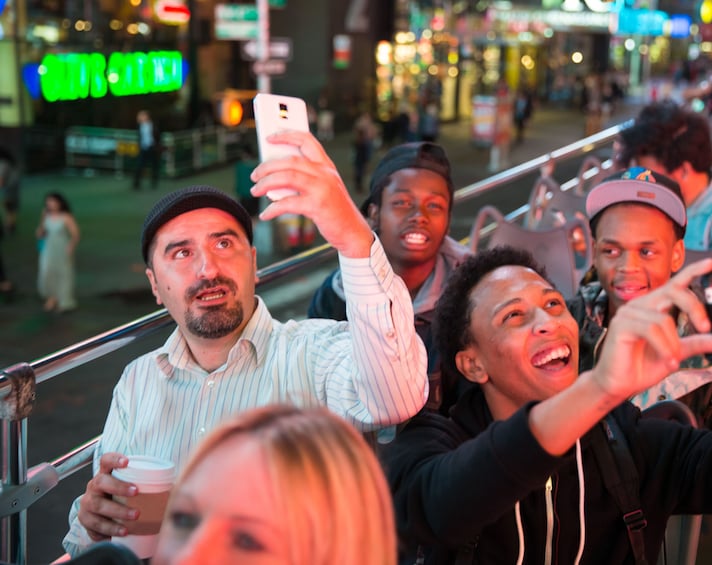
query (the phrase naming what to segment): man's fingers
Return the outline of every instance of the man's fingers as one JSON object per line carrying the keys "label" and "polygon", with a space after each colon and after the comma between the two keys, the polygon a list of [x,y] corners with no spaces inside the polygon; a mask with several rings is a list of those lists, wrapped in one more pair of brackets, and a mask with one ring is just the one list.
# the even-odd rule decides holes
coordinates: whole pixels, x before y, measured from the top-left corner
{"label": "man's fingers", "polygon": [[118,521],[128,521],[135,520],[138,516],[138,510],[129,507],[112,497],[116,496],[126,500],[138,493],[135,485],[119,480],[111,475],[112,469],[124,467],[128,464],[128,458],[118,453],[107,453],[102,455],[99,463],[100,471],[88,482],[85,494],[81,497],[78,518],[93,540],[98,541],[113,536],[121,536],[126,535],[126,528]]}
{"label": "man's fingers", "polygon": [[296,190],[299,192],[305,188],[311,188],[319,179],[317,174],[307,168],[303,161],[295,161],[285,168],[286,160],[280,167],[278,163],[269,163],[270,167],[275,166],[265,175],[260,177],[256,184],[250,189],[253,196],[257,197],[266,195],[269,191],[279,189],[285,189]]}
{"label": "man's fingers", "polygon": [[114,452],[107,452],[102,455],[99,462],[99,474],[106,473],[104,474],[109,474],[116,468],[123,468],[127,466],[129,461],[127,457],[120,453]]}
{"label": "man's fingers", "polygon": [[[309,168],[304,166],[303,161],[293,168],[276,170],[261,179],[251,188],[252,196],[259,197],[267,194],[271,191],[285,189],[296,190],[297,194],[287,196],[272,202],[260,214],[261,220],[268,220],[285,213],[303,214],[307,217],[315,219],[327,212],[331,215],[336,214],[336,207],[341,202],[347,201],[350,207],[355,207],[341,181],[327,170]],[[335,198],[337,192],[342,192],[342,199]],[[335,177],[339,184],[335,184]]]}
{"label": "man's fingers", "polygon": [[287,143],[298,147],[303,156],[312,161],[333,166],[333,163],[319,141],[310,133],[297,131],[287,130],[270,135],[269,140],[272,143]]}
{"label": "man's fingers", "polygon": [[664,360],[669,368],[681,360],[681,351],[680,342],[675,322],[670,315],[653,312],[647,319],[641,316],[637,321],[638,325],[636,329],[639,338],[647,341],[647,346],[652,349],[656,356]]}
{"label": "man's fingers", "polygon": [[712,271],[712,258],[706,258],[687,265],[676,274],[671,280],[680,282],[679,284],[686,287],[690,285],[694,279],[711,271]]}
{"label": "man's fingers", "polygon": [[[102,533],[89,529],[85,525],[85,530],[92,541],[97,542],[106,541],[111,539],[111,536],[102,534]],[[116,534],[119,535],[121,534]]]}
{"label": "man's fingers", "polygon": [[681,339],[682,358],[684,359],[698,355],[706,354],[712,352],[712,334],[708,333],[701,333],[685,337]]}
{"label": "man's fingers", "polygon": [[653,309],[663,312],[669,312],[673,306],[687,314],[691,322],[698,332],[710,332],[710,323],[703,305],[689,286],[694,279],[707,272],[708,260],[703,260],[690,265],[661,287],[629,303],[635,307]]}
{"label": "man's fingers", "polygon": [[648,308],[644,308],[632,301],[620,309],[612,321],[609,330],[612,338],[616,341],[629,339],[645,341],[648,347],[652,349],[658,357],[665,359],[669,362],[680,359],[681,348],[675,322],[671,316],[665,312],[660,312]]}
{"label": "man's fingers", "polygon": [[91,479],[87,486],[87,494],[106,497],[115,495],[125,497],[134,496],[137,492],[136,486],[132,484],[118,479],[111,474],[99,473]]}
{"label": "man's fingers", "polygon": [[[127,534],[127,528],[121,522],[129,522],[136,519],[139,512],[135,509],[131,509],[110,499],[104,499],[103,503],[98,506],[99,513],[91,512],[87,509],[81,507],[78,516],[80,523],[84,526],[87,531],[93,532],[95,536],[100,537],[123,536]],[[109,515],[116,515],[110,518]]]}

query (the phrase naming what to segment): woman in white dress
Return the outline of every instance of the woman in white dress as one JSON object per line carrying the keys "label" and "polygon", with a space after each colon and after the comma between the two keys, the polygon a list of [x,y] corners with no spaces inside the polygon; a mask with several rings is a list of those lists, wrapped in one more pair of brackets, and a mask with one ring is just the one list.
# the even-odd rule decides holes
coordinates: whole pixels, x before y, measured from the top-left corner
{"label": "woman in white dress", "polygon": [[60,193],[50,193],[45,198],[45,205],[37,232],[37,237],[41,241],[39,259],[38,290],[40,295],[44,300],[44,310],[61,312],[74,309],[77,305],[74,293],[75,282],[74,263],[74,252],[80,238],[80,234],[78,226],[66,199]]}

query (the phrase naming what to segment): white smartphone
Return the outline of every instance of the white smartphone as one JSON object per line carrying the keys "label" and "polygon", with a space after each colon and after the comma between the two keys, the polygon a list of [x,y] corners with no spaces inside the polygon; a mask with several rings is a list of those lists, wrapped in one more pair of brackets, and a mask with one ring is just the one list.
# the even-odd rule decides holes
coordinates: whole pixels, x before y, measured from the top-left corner
{"label": "white smartphone", "polygon": [[[310,131],[306,104],[304,100],[294,97],[263,93],[258,93],[253,100],[253,105],[260,160],[264,161],[298,154],[298,148],[285,144],[272,144],[267,141],[267,137],[277,132],[287,130]],[[298,193],[293,189],[285,187],[268,191],[266,196],[272,200],[277,200]]]}

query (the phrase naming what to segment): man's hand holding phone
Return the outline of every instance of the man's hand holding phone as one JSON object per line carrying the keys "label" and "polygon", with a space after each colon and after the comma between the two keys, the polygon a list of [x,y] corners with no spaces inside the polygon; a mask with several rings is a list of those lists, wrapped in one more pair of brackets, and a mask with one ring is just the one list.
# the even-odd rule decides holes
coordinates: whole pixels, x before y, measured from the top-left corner
{"label": "man's hand holding phone", "polygon": [[[293,97],[262,93],[258,93],[253,100],[253,106],[260,159],[262,162],[277,159],[298,155],[299,151],[294,145],[273,143],[270,138],[273,134],[284,131],[294,131],[309,132],[307,108],[304,100]],[[266,195],[272,201],[295,195],[297,191],[290,187],[271,189]]]}
{"label": "man's hand holding phone", "polygon": [[[312,219],[324,238],[345,257],[368,257],[374,238],[373,232],[351,198],[346,187],[335,166],[318,140],[310,132],[285,129],[264,137],[263,147],[270,147],[269,152],[261,153],[269,156],[252,172],[251,179],[255,184],[250,191],[254,197],[268,196],[276,190],[290,189],[292,193],[272,202],[260,215],[261,220],[269,220],[284,214],[301,214]],[[263,129],[258,139],[265,134]]]}

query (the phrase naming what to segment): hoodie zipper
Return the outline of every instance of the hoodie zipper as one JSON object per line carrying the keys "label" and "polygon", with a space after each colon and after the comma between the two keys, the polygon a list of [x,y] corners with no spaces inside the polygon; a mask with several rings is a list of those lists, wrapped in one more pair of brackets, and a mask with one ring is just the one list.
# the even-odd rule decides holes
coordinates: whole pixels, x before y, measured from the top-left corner
{"label": "hoodie zipper", "polygon": [[544,565],[551,565],[552,561],[552,556],[553,550],[552,546],[553,542],[553,529],[554,523],[552,494],[553,486],[552,476],[547,479],[545,486],[546,518],[546,541],[545,550]]}

